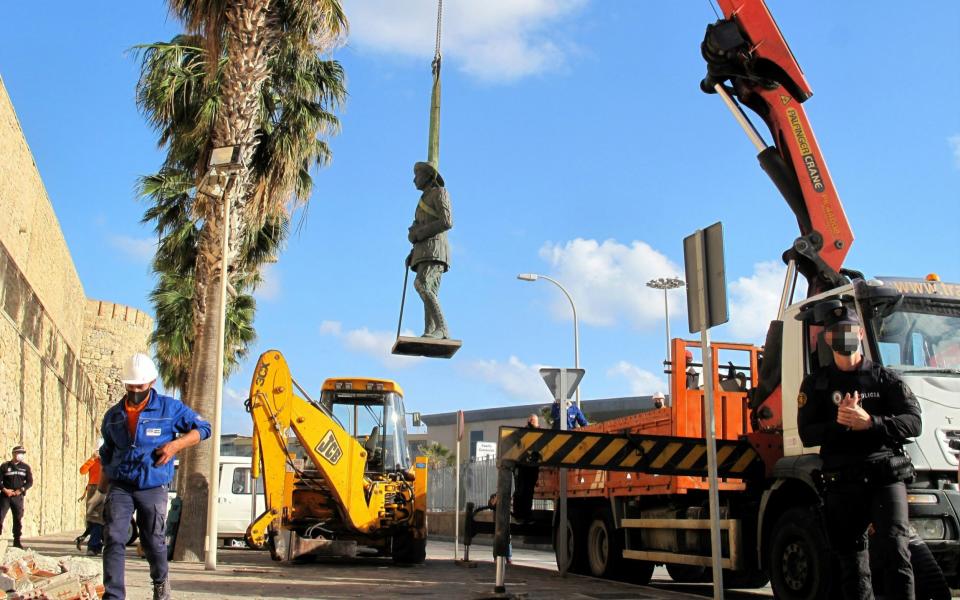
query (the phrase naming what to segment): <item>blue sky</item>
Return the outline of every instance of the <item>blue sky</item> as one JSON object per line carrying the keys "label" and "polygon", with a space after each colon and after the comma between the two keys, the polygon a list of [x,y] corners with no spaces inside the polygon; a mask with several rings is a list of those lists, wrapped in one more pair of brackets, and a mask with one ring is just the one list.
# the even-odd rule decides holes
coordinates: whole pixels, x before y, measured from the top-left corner
{"label": "blue sky", "polygon": [[[341,116],[343,132],[331,140],[335,162],[319,173],[307,217],[258,294],[257,340],[248,362],[227,383],[223,432],[248,432],[250,425],[241,407],[256,356],[270,347],[285,352],[300,383],[315,391],[325,377],[352,374],[395,378],[406,388],[408,409],[426,413],[549,400],[535,366],[573,366],[570,307],[553,285],[516,281],[520,271],[553,275],[569,288],[580,308],[584,399],[645,393],[664,388],[662,296],[642,286],[648,278],[682,273],[682,238],[697,228],[724,221],[732,322],[714,334],[715,339],[759,341],[780,290],[780,255],[797,234],[795,220],[758,167],[752,147],[717,98],[698,92],[704,66],[698,50],[705,26],[715,18],[706,2],[658,3],[588,0],[446,0],[441,168],[453,201],[452,264],[440,294],[452,332],[465,345],[452,361],[396,359],[388,354],[398,315],[407,229],[418,197],[410,167],[425,154],[435,3],[355,0],[344,3],[353,26],[349,43],[334,54],[347,70],[350,98]],[[816,93],[806,107],[857,238],[846,263],[867,273],[920,276],[936,271],[946,280],[960,281],[960,110],[960,3],[938,0],[910,12],[865,2],[809,4],[770,0],[769,5]],[[139,43],[167,40],[180,30],[160,1],[144,0],[93,12],[88,5],[60,2],[40,14],[28,2],[8,5],[1,25],[0,72],[9,91],[89,297],[121,302],[149,311],[151,230],[139,223],[144,207],[133,198],[135,179],[156,169],[162,157],[133,100],[139,64],[128,49]],[[672,294],[672,332],[680,336],[686,329],[682,290]],[[404,328],[420,333],[420,301],[410,287]]]}

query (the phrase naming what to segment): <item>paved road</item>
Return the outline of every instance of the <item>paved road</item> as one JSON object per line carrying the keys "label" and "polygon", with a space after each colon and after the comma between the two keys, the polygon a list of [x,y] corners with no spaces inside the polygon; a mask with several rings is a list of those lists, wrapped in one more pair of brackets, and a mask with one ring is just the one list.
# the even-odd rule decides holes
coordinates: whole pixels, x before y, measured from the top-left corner
{"label": "paved road", "polygon": [[[711,584],[680,584],[673,582],[664,567],[657,567],[649,586],[629,586],[633,589],[646,595],[636,597],[668,597],[656,595],[657,591],[667,593],[678,593],[687,598],[703,596],[712,597],[713,591]],[[513,567],[531,567],[557,573],[556,563],[552,552],[548,551],[514,548],[513,553]],[[772,589],[768,586],[757,590],[725,590],[725,598],[732,600],[743,600],[773,597]],[[452,542],[431,541],[429,545],[431,557],[452,558],[453,548]],[[471,549],[471,560],[482,561],[492,561],[492,548],[488,545],[475,544]],[[571,580],[597,582],[603,581],[592,578],[580,576],[571,576]],[[514,569],[508,567],[507,584],[511,582]]]}
{"label": "paved road", "polygon": [[[495,574],[489,546],[474,546],[473,551],[476,567],[470,568],[457,565],[452,561],[452,543],[430,541],[427,564],[410,567],[394,566],[390,560],[381,558],[333,559],[310,564],[284,565],[272,562],[266,552],[238,549],[220,549],[219,568],[214,572],[205,571],[202,564],[171,564],[170,579],[176,600],[211,600],[225,598],[252,599],[349,598],[365,597],[374,594],[396,597],[454,599],[479,599],[492,597]],[[510,593],[530,599],[619,600],[688,600],[711,594],[709,586],[696,586],[700,589],[682,590],[674,585],[658,582],[651,586],[640,586],[573,575],[560,579],[549,552],[517,549],[514,563],[508,570],[507,587]],[[127,564],[128,599],[145,600],[151,597],[147,564],[129,549]],[[27,546],[50,556],[77,554],[71,540],[75,533],[25,539]],[[758,596],[727,594],[730,599],[754,598]]]}

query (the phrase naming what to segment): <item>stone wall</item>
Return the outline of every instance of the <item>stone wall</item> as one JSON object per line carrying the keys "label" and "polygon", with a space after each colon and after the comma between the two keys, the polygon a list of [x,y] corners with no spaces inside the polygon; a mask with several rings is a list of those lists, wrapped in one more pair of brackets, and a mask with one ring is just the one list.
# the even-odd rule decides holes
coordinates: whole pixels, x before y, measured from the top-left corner
{"label": "stone wall", "polygon": [[139,310],[128,306],[99,300],[87,300],[84,315],[84,331],[81,360],[92,379],[95,387],[98,406],[97,414],[101,415],[125,393],[120,380],[123,361],[135,352],[148,352],[148,339],[153,329],[153,321],[151,317]]}
{"label": "stone wall", "polygon": [[59,224],[3,83],[0,78],[0,188],[0,205],[2,212],[0,219],[0,239],[41,302],[46,312],[57,326],[62,336],[72,349],[79,349],[82,342],[84,291]]}
{"label": "stone wall", "polygon": [[27,450],[27,462],[33,469],[34,487],[27,493],[25,536],[82,528],[83,514],[82,505],[75,501],[84,488],[85,481],[77,470],[95,446],[96,401],[93,384],[59,326],[53,319],[1,240],[0,243],[0,451],[6,461],[12,446],[23,443]]}
{"label": "stone wall", "polygon": [[118,392],[120,363],[127,354],[145,349],[153,321],[139,310],[106,302],[87,301],[70,253],[11,103],[0,78],[0,221],[0,459],[8,460],[11,447],[22,443],[27,449],[27,462],[34,472],[34,486],[27,495],[24,536],[73,530],[83,527],[84,507],[78,500],[87,480],[77,470],[95,449],[103,411],[123,392]]}

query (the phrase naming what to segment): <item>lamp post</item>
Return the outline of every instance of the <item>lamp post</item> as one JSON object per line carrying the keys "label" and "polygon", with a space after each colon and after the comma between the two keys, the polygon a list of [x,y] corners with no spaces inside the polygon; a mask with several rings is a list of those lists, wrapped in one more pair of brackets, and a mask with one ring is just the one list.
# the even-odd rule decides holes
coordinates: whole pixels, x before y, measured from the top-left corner
{"label": "lamp post", "polygon": [[[208,166],[208,170],[199,187],[199,192],[223,203],[223,225],[220,267],[220,304],[216,309],[218,314],[207,317],[219,319],[219,334],[217,356],[218,373],[216,387],[213,419],[211,436],[213,440],[209,478],[209,485],[207,511],[207,536],[205,558],[205,570],[216,570],[217,563],[219,471],[221,422],[223,385],[223,367],[225,348],[225,333],[229,259],[230,205],[235,187],[234,174],[241,166],[241,146],[226,146],[213,149]],[[221,186],[218,180],[225,176],[227,181]]]}
{"label": "lamp post", "polygon": [[[547,280],[557,286],[564,294],[570,303],[573,315],[574,339],[574,358],[575,360],[574,367],[579,369],[579,344],[578,321],[576,307],[574,302],[571,296],[563,286],[557,281],[547,276],[530,273],[517,274],[517,279],[532,282],[541,279]],[[578,386],[575,392],[575,400],[578,410],[580,407],[580,387]],[[561,410],[561,416],[565,412]]]}
{"label": "lamp post", "polygon": [[[668,290],[679,288],[686,284],[683,280],[676,277],[662,278],[653,279],[647,282],[645,286],[655,289],[663,290],[664,300],[665,320],[666,342],[666,360],[669,364],[671,358],[669,314],[667,294]],[[672,390],[672,379],[674,372],[676,366],[671,364],[670,374],[671,378],[670,384]]]}

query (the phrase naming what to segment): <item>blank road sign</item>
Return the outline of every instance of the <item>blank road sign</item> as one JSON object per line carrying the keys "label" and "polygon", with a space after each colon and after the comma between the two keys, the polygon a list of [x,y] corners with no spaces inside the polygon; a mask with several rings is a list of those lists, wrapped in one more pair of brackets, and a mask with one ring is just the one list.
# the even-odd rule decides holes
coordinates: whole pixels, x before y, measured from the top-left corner
{"label": "blank road sign", "polygon": [[[693,333],[725,323],[729,320],[726,291],[722,223],[718,222],[702,230],[698,230],[693,234],[684,238],[684,254],[687,289],[688,318],[689,332]],[[704,285],[705,315],[700,312],[701,276]]]}

